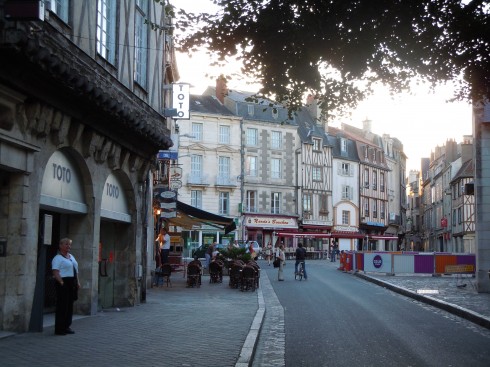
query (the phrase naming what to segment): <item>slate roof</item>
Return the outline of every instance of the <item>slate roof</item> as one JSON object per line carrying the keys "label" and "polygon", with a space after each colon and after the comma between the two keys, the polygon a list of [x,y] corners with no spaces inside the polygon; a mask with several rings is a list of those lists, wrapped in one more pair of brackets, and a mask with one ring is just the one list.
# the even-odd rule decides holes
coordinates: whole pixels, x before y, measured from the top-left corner
{"label": "slate roof", "polygon": [[455,175],[451,182],[452,183],[462,178],[470,178],[474,177],[474,170],[473,159],[469,159],[469,160],[463,163],[461,167]]}
{"label": "slate roof", "polygon": [[[288,109],[281,104],[264,98],[256,98],[256,101],[247,101],[247,98],[254,96],[254,92],[247,92],[229,89],[225,99],[225,105],[230,112],[232,109],[235,116],[239,116],[247,120],[252,121],[271,122],[275,124],[282,123],[289,125],[297,125],[294,116],[291,120],[288,116]],[[216,87],[208,87],[204,93],[206,95],[216,95]],[[249,114],[249,106],[253,106],[254,108],[253,114]],[[277,116],[274,118],[273,109],[277,112]],[[231,101],[234,105],[232,106],[226,101]]]}
{"label": "slate roof", "polygon": [[[334,158],[338,158],[353,161],[359,161],[359,157],[357,151],[356,142],[349,137],[341,130],[337,128],[333,127],[329,127],[329,137],[333,142],[333,147],[332,154]],[[347,152],[343,153],[341,150],[341,138],[346,139],[347,145]]]}
{"label": "slate roof", "polygon": [[190,95],[190,102],[189,107],[191,112],[198,113],[218,114],[220,115],[233,116],[233,114],[214,97],[207,95]]}

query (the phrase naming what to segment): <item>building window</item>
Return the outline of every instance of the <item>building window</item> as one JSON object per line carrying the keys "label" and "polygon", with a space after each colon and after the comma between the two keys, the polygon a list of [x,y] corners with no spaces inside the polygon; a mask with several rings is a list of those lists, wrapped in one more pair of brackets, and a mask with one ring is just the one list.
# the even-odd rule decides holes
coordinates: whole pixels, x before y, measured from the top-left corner
{"label": "building window", "polygon": [[258,144],[258,130],[254,128],[247,128],[246,135],[246,142],[247,146],[257,146]]}
{"label": "building window", "polygon": [[328,215],[329,212],[328,207],[328,195],[324,194],[320,194],[319,198],[320,202],[319,201],[320,208],[319,212],[324,215]]}
{"label": "building window", "polygon": [[218,184],[225,185],[231,184],[230,183],[230,158],[228,157],[218,157]]}
{"label": "building window", "polygon": [[56,14],[63,22],[68,23],[69,19],[69,0],[47,0],[45,2],[47,9]]}
{"label": "building window", "polygon": [[202,141],[203,139],[203,124],[201,123],[192,123],[192,135],[193,135],[195,140],[198,141]]}
{"label": "building window", "polygon": [[271,178],[276,179],[280,179],[282,176],[282,163],[281,159],[277,158],[272,158],[271,161]]}
{"label": "building window", "polygon": [[248,114],[249,116],[253,116],[254,114],[254,105],[249,104],[247,107],[248,107]]}
{"label": "building window", "polygon": [[200,155],[192,155],[191,158],[191,177],[199,179],[202,177],[202,156]]}
{"label": "building window", "polygon": [[373,206],[373,218],[377,218],[378,213],[377,210],[377,202],[375,199],[373,202],[372,208]]}
{"label": "building window", "polygon": [[220,125],[219,128],[219,143],[222,144],[229,144],[230,142],[230,126],[226,125]]}
{"label": "building window", "polygon": [[258,174],[258,165],[257,167],[258,162],[258,158],[254,156],[247,156],[246,165],[246,173],[249,177],[250,176],[256,177]]}
{"label": "building window", "polygon": [[350,225],[350,212],[348,211],[343,210],[342,213],[342,225]]}
{"label": "building window", "polygon": [[313,150],[316,151],[320,151],[321,149],[321,140],[319,139],[313,139]]}
{"label": "building window", "polygon": [[148,4],[147,0],[136,0],[135,25],[135,51],[134,74],[134,80],[145,89],[147,85],[147,67],[148,47],[147,43],[148,35],[148,25],[144,23],[147,18],[148,8]]}
{"label": "building window", "polygon": [[351,176],[353,175],[353,171],[351,166],[350,164],[345,162],[341,162],[338,167],[338,174],[344,176]]}
{"label": "building window", "polygon": [[202,191],[198,190],[191,190],[191,206],[196,207],[194,208],[202,209]]}
{"label": "building window", "polygon": [[219,214],[223,214],[225,215],[229,214],[229,193],[227,192],[220,192],[219,195]]}
{"label": "building window", "polygon": [[272,115],[273,119],[277,119],[279,117],[279,113],[277,108],[275,107],[273,108],[272,109]]}
{"label": "building window", "polygon": [[366,168],[364,170],[364,186],[365,188],[369,188],[369,170],[370,169]]}
{"label": "building window", "polygon": [[380,205],[380,218],[384,220],[385,218],[385,203],[382,201],[381,200],[379,207]]}
{"label": "building window", "polygon": [[247,198],[246,196],[247,204],[247,209],[245,209],[249,212],[255,212],[257,211],[256,202],[257,192],[255,191],[247,191]]}
{"label": "building window", "polygon": [[343,138],[342,137],[340,141],[341,143],[341,153],[347,153],[347,140]]}
{"label": "building window", "polygon": [[353,198],[353,188],[350,186],[346,185],[342,185],[342,199],[345,200],[352,200]]}
{"label": "building window", "polygon": [[458,208],[458,224],[461,224],[462,222],[462,209],[460,208]]}
{"label": "building window", "polygon": [[322,168],[320,167],[313,167],[312,172],[312,177],[313,181],[322,181]]}
{"label": "building window", "polygon": [[116,0],[98,0],[97,17],[97,50],[98,54],[112,64],[115,65],[116,47]]}
{"label": "building window", "polygon": [[452,225],[455,226],[456,226],[456,217],[457,219],[456,214],[457,216],[456,212],[456,209],[453,209]]}
{"label": "building window", "polygon": [[274,214],[278,214],[280,213],[280,209],[281,193],[275,192],[273,192],[271,196],[271,213]]}
{"label": "building window", "polygon": [[364,217],[368,218],[369,216],[369,199],[366,198],[364,201]]}
{"label": "building window", "polygon": [[277,131],[272,131],[271,136],[271,148],[274,149],[281,149],[282,147],[282,133]]}
{"label": "building window", "polygon": [[380,172],[380,191],[383,192],[385,191],[385,176],[384,172]]}
{"label": "building window", "polygon": [[373,190],[377,190],[377,171],[375,170],[373,170],[372,175],[372,180]]}
{"label": "building window", "polygon": [[312,209],[312,195],[310,194],[304,194],[303,197],[303,212],[306,212],[311,213]]}

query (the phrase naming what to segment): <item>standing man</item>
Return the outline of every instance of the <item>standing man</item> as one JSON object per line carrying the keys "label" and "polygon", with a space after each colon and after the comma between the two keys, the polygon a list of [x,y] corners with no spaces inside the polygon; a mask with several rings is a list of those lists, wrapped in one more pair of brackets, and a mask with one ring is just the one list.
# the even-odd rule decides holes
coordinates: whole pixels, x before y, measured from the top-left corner
{"label": "standing man", "polygon": [[170,237],[167,231],[163,225],[160,230],[160,233],[156,241],[159,243],[160,248],[161,260],[161,264],[166,264],[169,262],[170,242]]}
{"label": "standing man", "polygon": [[306,255],[306,251],[303,247],[302,243],[298,243],[298,246],[295,253],[296,262],[295,263],[295,275],[297,274],[298,268],[299,263],[302,262],[303,264],[303,271],[304,271],[303,275],[305,280],[307,280],[307,276],[305,263]]}
{"label": "standing man", "polygon": [[205,256],[206,261],[205,266],[205,268],[209,269],[209,267],[211,260],[213,256],[213,251],[214,253],[217,243],[216,241],[210,245],[206,251]]}

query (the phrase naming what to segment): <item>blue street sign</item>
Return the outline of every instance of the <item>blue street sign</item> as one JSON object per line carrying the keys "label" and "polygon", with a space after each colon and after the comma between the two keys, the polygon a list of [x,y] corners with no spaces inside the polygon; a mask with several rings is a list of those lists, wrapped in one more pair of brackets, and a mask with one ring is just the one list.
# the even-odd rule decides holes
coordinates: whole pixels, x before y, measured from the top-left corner
{"label": "blue street sign", "polygon": [[158,153],[157,158],[159,159],[166,160],[164,159],[171,160],[177,160],[178,158],[178,152],[176,151],[164,150],[160,150]]}

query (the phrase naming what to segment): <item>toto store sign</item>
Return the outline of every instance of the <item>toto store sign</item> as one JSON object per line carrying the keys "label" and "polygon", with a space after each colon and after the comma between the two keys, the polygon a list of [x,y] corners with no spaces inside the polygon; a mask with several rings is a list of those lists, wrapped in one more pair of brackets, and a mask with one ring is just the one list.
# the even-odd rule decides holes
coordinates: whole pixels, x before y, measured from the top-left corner
{"label": "toto store sign", "polygon": [[377,253],[365,253],[364,256],[364,271],[391,273],[392,271],[392,259],[391,254]]}

